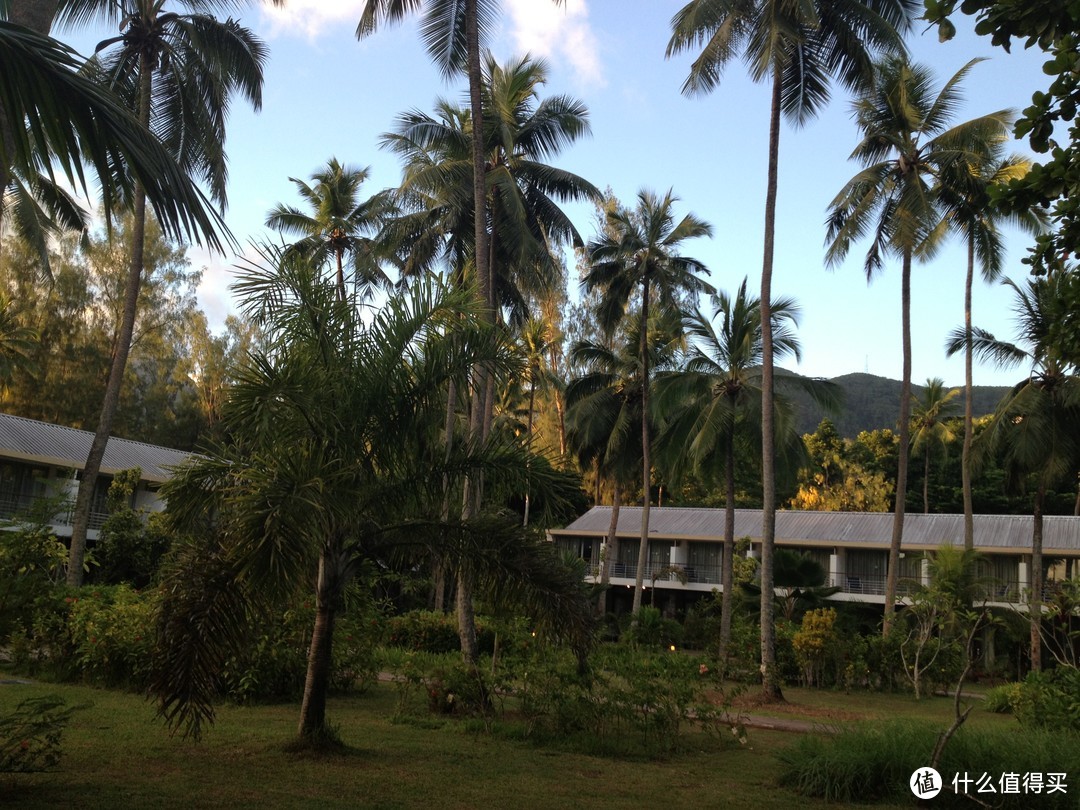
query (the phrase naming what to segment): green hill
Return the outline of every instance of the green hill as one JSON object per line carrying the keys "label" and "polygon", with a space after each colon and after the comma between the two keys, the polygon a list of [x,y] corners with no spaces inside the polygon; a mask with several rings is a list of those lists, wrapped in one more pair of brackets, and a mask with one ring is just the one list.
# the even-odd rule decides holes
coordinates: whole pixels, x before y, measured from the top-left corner
{"label": "green hill", "polygon": [[[830,416],[841,436],[854,438],[860,431],[887,428],[895,429],[898,416],[901,382],[865,373],[851,373],[830,380],[843,389],[845,398],[841,413]],[[800,434],[813,432],[826,414],[811,400],[800,392],[786,393],[796,402],[797,428]],[[973,391],[973,409],[976,416],[992,413],[1009,388],[1000,386],[974,386]],[[963,390],[955,400],[957,416],[963,413]],[[925,386],[913,385],[913,393],[916,398],[922,395]]]}

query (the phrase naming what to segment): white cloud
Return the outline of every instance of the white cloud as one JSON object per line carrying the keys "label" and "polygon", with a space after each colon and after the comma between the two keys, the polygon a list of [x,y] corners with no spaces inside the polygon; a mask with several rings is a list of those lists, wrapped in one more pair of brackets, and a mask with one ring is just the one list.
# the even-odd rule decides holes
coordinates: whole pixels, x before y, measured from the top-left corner
{"label": "white cloud", "polygon": [[268,35],[271,37],[283,34],[294,34],[301,33],[312,41],[329,27],[348,26],[350,32],[354,30],[365,4],[365,0],[287,0],[284,6],[276,7],[266,3],[261,6],[261,12],[269,27]]}
{"label": "white cloud", "polygon": [[583,82],[595,85],[604,85],[596,37],[591,29],[585,0],[566,0],[561,6],[549,0],[503,0],[504,11],[509,18],[511,33],[518,52],[568,62]]}

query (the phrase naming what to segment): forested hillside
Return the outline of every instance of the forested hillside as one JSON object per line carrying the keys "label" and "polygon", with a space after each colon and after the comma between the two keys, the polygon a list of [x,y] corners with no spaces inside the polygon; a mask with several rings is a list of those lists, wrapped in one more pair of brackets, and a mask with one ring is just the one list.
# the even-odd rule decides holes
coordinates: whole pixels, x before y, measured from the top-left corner
{"label": "forested hillside", "polygon": [[[896,428],[901,381],[864,373],[851,373],[830,380],[844,390],[844,402],[841,412],[829,417],[842,437],[855,438],[861,431],[882,428]],[[812,433],[827,414],[808,397],[794,389],[791,397],[797,407],[797,429],[800,434]],[[976,385],[973,389],[973,409],[976,417],[992,413],[1009,389],[1005,387]],[[963,413],[964,406],[961,380],[950,385],[961,390],[955,401],[957,413]],[[917,399],[922,396],[925,386],[913,385],[913,395]]]}

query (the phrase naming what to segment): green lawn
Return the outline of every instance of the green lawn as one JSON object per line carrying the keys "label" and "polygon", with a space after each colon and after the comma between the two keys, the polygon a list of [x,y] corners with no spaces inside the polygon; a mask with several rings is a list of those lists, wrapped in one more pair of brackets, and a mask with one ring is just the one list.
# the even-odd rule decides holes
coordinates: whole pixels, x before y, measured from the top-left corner
{"label": "green lawn", "polygon": [[[57,692],[71,703],[92,703],[92,707],[77,714],[65,734],[60,771],[44,774],[0,777],[0,803],[9,800],[21,808],[235,807],[498,808],[754,807],[758,808],[825,807],[773,785],[774,752],[794,739],[792,734],[752,730],[746,748],[700,736],[689,750],[660,761],[631,761],[572,754],[472,731],[460,721],[423,720],[396,724],[391,722],[397,699],[394,686],[383,684],[368,694],[340,697],[331,702],[330,713],[345,742],[354,749],[349,755],[319,758],[285,753],[282,745],[293,736],[297,706],[221,707],[217,723],[198,744],[171,737],[154,716],[154,707],[136,695],[71,686],[0,684],[0,714],[28,697]],[[830,704],[865,707],[880,700],[876,696],[790,690],[799,705]],[[937,700],[941,716],[948,716],[946,701]]]}

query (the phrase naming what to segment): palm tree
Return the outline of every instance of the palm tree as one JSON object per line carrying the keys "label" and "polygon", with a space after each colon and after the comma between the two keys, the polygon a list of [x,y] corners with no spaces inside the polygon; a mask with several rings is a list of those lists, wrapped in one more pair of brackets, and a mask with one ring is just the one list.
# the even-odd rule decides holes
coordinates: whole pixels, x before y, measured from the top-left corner
{"label": "palm tree", "polygon": [[973,436],[972,293],[975,266],[978,261],[984,281],[994,282],[1001,276],[1004,250],[999,229],[1000,222],[1009,222],[1030,232],[1036,232],[1042,227],[1043,217],[1033,209],[1027,212],[1005,212],[991,200],[990,188],[1023,177],[1030,170],[1030,159],[1015,154],[1005,155],[1003,148],[1009,137],[1004,134],[988,145],[989,149],[972,164],[958,163],[939,186],[938,193],[946,210],[949,223],[966,241],[967,253],[964,300],[965,357],[964,414],[964,428],[961,465],[964,518],[964,549],[973,549],[972,457],[971,450]]}
{"label": "palm tree", "polygon": [[[644,409],[643,367],[664,370],[672,368],[682,341],[679,313],[667,309],[654,315],[646,336],[649,355],[647,365],[641,362],[641,322],[629,316],[618,326],[616,333],[601,340],[582,339],[571,348],[570,364],[580,371],[566,384],[567,442],[582,469],[596,469],[598,492],[601,478],[612,484],[612,515],[601,556],[600,583],[604,590],[608,584],[616,549],[618,520],[624,494],[632,488],[632,471],[643,458],[640,425],[643,420],[653,418]],[[639,554],[635,588],[640,593],[644,577],[644,563]]]}
{"label": "palm tree", "polygon": [[[525,58],[501,67],[489,56],[482,96],[490,125],[484,129],[486,204],[477,209],[471,190],[475,176],[471,153],[476,120],[468,113],[440,100],[437,119],[414,111],[400,117],[397,131],[384,137],[384,142],[406,159],[406,176],[402,188],[402,206],[409,212],[386,230],[407,257],[402,263],[403,273],[428,268],[436,255],[448,255],[456,278],[461,281],[469,264],[480,267],[474,224],[476,210],[487,211],[492,230],[484,252],[491,278],[490,296],[480,296],[496,308],[492,317],[501,320],[502,305],[509,303],[514,322],[526,319],[525,293],[544,294],[561,279],[562,265],[552,255],[553,246],[569,242],[581,246],[582,240],[559,204],[567,200],[600,198],[599,192],[584,179],[550,165],[546,160],[588,131],[587,111],[580,102],[560,96],[538,102],[538,88],[547,80],[544,63]],[[476,378],[471,431],[483,439],[490,432],[495,398],[493,381],[482,373]],[[466,512],[479,510],[479,503],[466,498]],[[472,624],[467,613],[459,618],[463,629]],[[465,638],[466,659],[475,645]],[[466,600],[459,597],[459,611]],[[462,636],[473,635],[465,628]]]}
{"label": "palm tree", "polygon": [[640,609],[644,566],[647,562],[651,472],[649,415],[650,359],[648,336],[651,310],[655,300],[661,311],[679,309],[678,295],[714,291],[697,273],[708,272],[701,261],[678,254],[680,247],[687,240],[712,234],[711,226],[689,213],[676,223],[673,207],[677,199],[670,190],[662,198],[647,190],[641,190],[635,210],[618,207],[608,210],[606,233],[589,243],[588,250],[590,266],[582,282],[587,291],[600,290],[597,318],[601,326],[611,335],[625,316],[628,307],[635,299],[640,307],[639,323],[641,391],[642,476],[643,502],[640,543],[633,611],[635,617]]}
{"label": "palm tree", "polygon": [[[1018,343],[1003,342],[984,330],[973,328],[972,345],[974,355],[1004,368],[1026,363],[1031,367],[1027,378],[1016,384],[998,406],[985,435],[986,449],[1001,452],[1008,480],[1014,486],[1021,486],[1028,475],[1035,478],[1029,612],[1031,620],[1030,653],[1032,670],[1041,669],[1041,618],[1043,598],[1043,510],[1047,488],[1057,480],[1075,481],[1080,465],[1080,378],[1073,359],[1064,354],[1058,340],[1060,328],[1075,318],[1068,291],[1074,283],[1071,270],[1054,272],[1045,277],[1030,279],[1022,286],[1008,279],[1004,283],[1014,290]],[[963,329],[952,332],[947,349],[950,355],[963,349],[967,338]]]}
{"label": "palm tree", "polygon": [[[0,61],[5,67],[0,73],[0,146],[6,158],[0,160],[0,189],[9,189],[12,177],[32,178],[41,175],[45,156],[55,159],[69,183],[88,191],[83,165],[89,164],[97,175],[104,209],[108,218],[120,200],[131,198],[134,184],[140,183],[162,227],[170,237],[179,240],[189,238],[222,252],[222,234],[231,239],[223,222],[172,155],[107,90],[78,72],[83,63],[74,51],[46,35],[53,11],[43,27],[35,30],[14,23],[38,24],[22,15],[40,4],[18,3],[11,11],[10,22],[0,21]],[[6,121],[26,121],[26,127],[11,127]],[[10,209],[0,210],[1,223]]]}
{"label": "palm tree", "polygon": [[[382,24],[399,22],[412,13],[423,10],[421,33],[430,55],[446,78],[464,73],[468,78],[470,112],[475,132],[484,132],[482,42],[494,24],[497,13],[497,2],[493,0],[367,0],[355,33],[359,39],[371,35]],[[493,310],[495,306],[494,285],[488,254],[488,235],[486,217],[476,215],[474,222],[475,267],[479,297]],[[484,145],[480,139],[474,138],[471,144],[473,210],[486,211],[487,190]],[[491,420],[489,414],[480,414],[479,433],[484,420]]]}
{"label": "palm tree", "polygon": [[[581,248],[583,240],[560,204],[573,201],[600,201],[601,192],[585,179],[550,163],[562,148],[589,133],[588,112],[581,102],[566,96],[539,99],[539,88],[548,80],[545,62],[524,58],[500,66],[489,54],[485,61],[483,93],[486,126],[484,137],[487,197],[491,228],[488,260],[492,269],[495,302],[510,313],[510,321],[520,323],[528,318],[527,298],[542,296],[562,281],[562,269],[552,250],[567,243]],[[405,174],[399,194],[407,213],[389,226],[388,235],[398,244],[404,273],[412,274],[428,269],[439,257],[447,257],[458,272],[473,253],[472,240],[467,237],[473,218],[471,148],[473,125],[469,113],[439,99],[434,117],[414,110],[399,116],[396,130],[383,136],[383,144],[405,160]]]}
{"label": "palm tree", "polygon": [[[711,319],[698,309],[685,320],[685,332],[690,341],[689,356],[683,369],[666,373],[656,379],[656,404],[659,411],[669,415],[658,441],[662,466],[675,481],[688,469],[708,483],[724,480],[726,516],[721,571],[722,604],[719,658],[725,662],[731,631],[735,510],[735,463],[737,454],[749,455],[760,450],[762,332],[760,301],[747,293],[747,282],[745,278],[733,298],[723,291],[713,298],[714,315]],[[800,310],[793,299],[784,298],[773,301],[772,312],[775,355],[800,358],[800,345],[794,330]],[[799,387],[823,406],[833,408],[838,398],[836,385],[792,375],[779,377],[778,384]],[[778,437],[781,449],[802,446],[793,421],[778,413],[777,423],[790,428]],[[774,403],[781,412],[790,412],[790,405],[781,395]]]}
{"label": "palm tree", "polygon": [[0,223],[8,214],[10,230],[35,251],[40,261],[44,276],[51,277],[49,241],[67,231],[83,234],[85,247],[85,235],[89,227],[90,217],[73,196],[42,170],[23,178],[18,170],[11,172],[8,186],[0,196]]}
{"label": "palm tree", "polygon": [[672,35],[667,48],[668,57],[693,47],[702,47],[682,88],[685,95],[708,93],[720,82],[725,65],[742,55],[755,82],[771,82],[768,160],[761,292],[763,356],[762,397],[762,466],[763,492],[761,638],[764,695],[769,699],[783,698],[776,672],[772,590],[776,508],[773,344],[771,308],[780,125],[781,114],[798,126],[810,120],[829,99],[829,82],[836,77],[847,89],[859,91],[870,83],[873,53],[903,51],[902,36],[908,29],[919,5],[915,0],[859,0],[850,3],[814,2],[792,3],[776,0],[692,0],[672,17]]}
{"label": "palm tree", "polygon": [[917,456],[920,452],[924,456],[923,493],[924,514],[929,514],[929,476],[932,451],[937,448],[944,450],[950,442],[955,441],[955,435],[945,421],[953,413],[955,406],[954,399],[960,393],[960,389],[945,390],[943,378],[933,378],[927,380],[922,399],[916,399],[911,420],[911,453]]}
{"label": "palm tree", "polygon": [[[460,486],[462,477],[483,470],[517,487],[525,484],[529,457],[523,444],[460,444],[444,456],[441,440],[443,401],[450,378],[463,382],[473,366],[482,361],[504,373],[519,371],[519,364],[501,336],[482,322],[482,310],[470,292],[449,289],[430,278],[390,301],[370,319],[344,301],[302,254],[279,249],[244,271],[240,284],[246,315],[266,326],[270,347],[247,360],[222,412],[228,438],[202,455],[169,483],[170,511],[180,525],[218,526],[213,542],[192,545],[181,558],[181,573],[163,606],[163,652],[155,687],[167,720],[194,733],[211,717],[215,673],[243,633],[244,617],[276,598],[316,582],[316,612],[298,733],[315,742],[327,735],[326,707],[334,629],[346,586],[374,561],[392,562],[414,549],[440,548],[499,601],[508,594],[523,597],[528,613],[569,635],[581,653],[590,633],[590,610],[579,571],[555,564],[554,550],[522,536],[519,526],[505,522],[450,522],[439,516],[444,475]],[[527,475],[547,504],[558,499],[563,481],[536,464]]]}
{"label": "palm tree", "polygon": [[[239,92],[258,110],[261,105],[262,68],[267,54],[263,45],[252,33],[230,18],[222,23],[204,11],[236,5],[228,0],[193,0],[186,4],[197,13],[182,14],[165,10],[165,0],[69,0],[60,18],[77,25],[101,18],[120,27],[122,34],[98,44],[98,62],[89,68],[134,110],[142,127],[152,127],[182,167],[205,181],[215,202],[224,208],[226,197],[225,123],[231,94]],[[73,515],[72,537],[67,576],[69,585],[81,585],[91,499],[117,406],[130,347],[143,272],[146,217],[146,190],[136,182],[133,195],[134,231],[121,325],[114,347],[101,413],[83,471]]]}
{"label": "palm tree", "polygon": [[380,267],[375,241],[364,234],[374,233],[394,210],[387,192],[380,192],[366,200],[359,200],[360,188],[368,177],[369,168],[362,169],[342,164],[335,158],[330,158],[325,169],[312,175],[313,186],[295,178],[290,178],[300,196],[310,207],[312,213],[306,213],[293,206],[278,203],[267,215],[266,224],[269,228],[303,237],[291,247],[309,254],[318,267],[333,260],[338,294],[341,300],[346,299],[345,256],[349,256],[354,283],[366,300],[372,288],[389,288],[392,283]]}
{"label": "palm tree", "polygon": [[869,234],[872,240],[863,264],[868,280],[882,269],[886,253],[901,258],[901,302],[903,369],[898,429],[899,447],[894,518],[887,573],[883,630],[887,633],[891,625],[897,585],[900,547],[902,540],[910,442],[911,368],[910,281],[913,258],[930,259],[941,243],[947,227],[943,207],[936,193],[935,181],[956,166],[975,163],[1008,126],[1008,111],[1000,111],[950,127],[950,120],[959,100],[959,84],[978,60],[972,60],[947,81],[938,93],[932,92],[933,76],[926,67],[910,64],[904,57],[888,57],[877,64],[874,85],[855,101],[853,110],[863,138],[851,155],[866,166],[848,182],[830,203],[826,261],[832,267],[844,259],[854,242]]}

